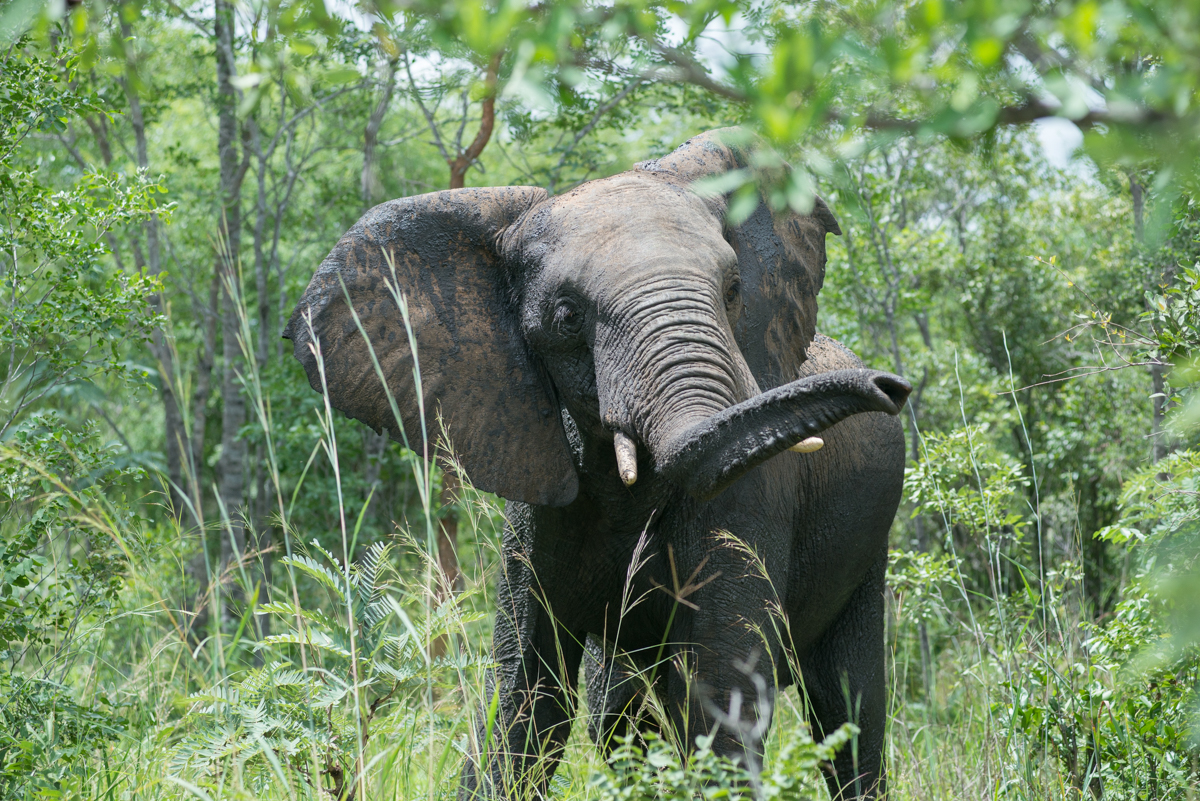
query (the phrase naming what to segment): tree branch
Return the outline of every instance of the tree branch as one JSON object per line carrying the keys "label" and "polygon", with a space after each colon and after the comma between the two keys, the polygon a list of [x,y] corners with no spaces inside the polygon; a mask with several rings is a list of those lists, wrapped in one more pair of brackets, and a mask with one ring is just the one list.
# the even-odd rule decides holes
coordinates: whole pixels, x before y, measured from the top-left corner
{"label": "tree branch", "polygon": [[406,49],[402,54],[411,94],[425,117],[437,148],[445,161],[450,162],[451,158],[442,140],[433,114],[424,103],[422,99],[411,71],[411,63]]}
{"label": "tree branch", "polygon": [[553,195],[566,160],[578,145],[596,126],[603,116],[622,102],[630,93],[644,82],[644,78],[636,77],[630,81],[613,97],[598,108],[590,121],[577,132],[572,142],[566,147],[552,173],[550,183],[547,189]]}
{"label": "tree branch", "polygon": [[[494,110],[497,91],[497,78],[503,51],[495,54],[489,63],[485,79],[487,93],[482,101],[480,126],[474,139],[468,147],[449,163],[451,170],[451,188],[460,188],[464,185],[465,173],[481,154],[491,137],[494,128],[495,114]],[[464,125],[466,115],[464,110]]]}
{"label": "tree branch", "polygon": [[[1043,119],[1056,118],[1071,121],[1082,130],[1088,130],[1097,125],[1111,125],[1115,124],[1142,125],[1163,122],[1172,118],[1168,115],[1155,109],[1143,108],[1115,112],[1100,109],[1092,110],[1077,118],[1063,116],[1060,105],[1055,105],[1030,97],[1023,104],[1003,107],[996,114],[995,126],[1020,125]],[[868,112],[862,123],[862,127],[873,130],[887,130],[915,133],[929,124],[924,120],[899,118]],[[839,122],[849,122],[852,118],[834,109],[826,115],[828,120]]]}
{"label": "tree branch", "polygon": [[[655,40],[643,40],[669,64],[677,70],[675,80],[691,84],[728,99],[738,102],[748,102],[751,98],[742,90],[722,84],[712,79],[702,65],[680,51],[662,44]],[[669,75],[670,71],[658,67],[642,73],[644,79],[651,80],[660,75]]]}

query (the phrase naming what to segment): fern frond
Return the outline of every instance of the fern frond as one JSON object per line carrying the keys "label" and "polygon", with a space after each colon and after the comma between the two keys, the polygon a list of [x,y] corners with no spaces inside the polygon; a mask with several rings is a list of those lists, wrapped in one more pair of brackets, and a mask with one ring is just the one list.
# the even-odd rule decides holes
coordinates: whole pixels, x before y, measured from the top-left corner
{"label": "fern frond", "polygon": [[286,623],[293,624],[297,616],[310,623],[328,629],[343,628],[341,622],[325,614],[321,609],[309,609],[286,602],[273,602],[258,606],[258,612],[276,614],[283,618]]}
{"label": "fern frond", "polygon": [[290,632],[268,636],[257,643],[256,648],[260,649],[281,644],[288,644],[314,647],[318,649],[330,652],[349,659],[352,655],[347,649],[335,642],[333,638],[326,632],[318,630],[311,630],[305,635],[301,635],[294,632]]}
{"label": "fern frond", "polygon": [[[387,565],[386,557],[390,549],[387,544],[380,542],[374,542],[366,549],[359,561],[357,572],[359,579],[356,593],[358,602],[364,609],[369,611],[372,605],[379,602],[384,588],[380,580],[381,574]],[[372,626],[376,621],[367,619],[367,625]]]}
{"label": "fern frond", "polygon": [[302,554],[296,554],[289,557],[283,557],[280,561],[283,565],[293,567],[307,574],[324,585],[337,595],[341,603],[345,604],[345,577],[331,571],[324,565],[312,558]]}
{"label": "fern frond", "polygon": [[[326,560],[336,568],[336,572],[343,587],[345,587],[348,580],[351,585],[355,582],[352,573],[332,552],[325,548],[315,539],[310,542],[310,546],[318,551],[325,556]],[[346,599],[343,595],[343,603]]]}

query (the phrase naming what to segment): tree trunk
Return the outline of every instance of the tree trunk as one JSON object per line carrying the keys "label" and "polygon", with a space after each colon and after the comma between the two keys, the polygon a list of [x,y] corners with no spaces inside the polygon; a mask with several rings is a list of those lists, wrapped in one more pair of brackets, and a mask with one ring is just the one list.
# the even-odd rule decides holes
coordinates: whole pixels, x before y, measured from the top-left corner
{"label": "tree trunk", "polygon": [[365,516],[366,520],[373,520],[379,507],[379,487],[381,470],[389,439],[387,431],[377,434],[368,428],[365,432],[364,452],[365,458],[365,469],[364,473],[366,489],[370,499]]}
{"label": "tree trunk", "polygon": [[502,53],[497,53],[489,63],[485,81],[488,93],[482,101],[480,126],[475,138],[467,149],[459,154],[453,159],[447,159],[450,170],[450,189],[464,188],[465,182],[465,174],[482,153],[489,141],[494,127],[495,113],[494,113],[497,79]]}
{"label": "tree trunk", "polygon": [[[440,497],[441,515],[437,539],[437,556],[439,571],[436,578],[435,601],[439,604],[462,591],[463,578],[461,573],[457,556],[458,511],[456,504],[461,485],[452,467],[447,466],[444,470]],[[439,637],[430,644],[430,655],[435,658],[446,654],[448,644],[445,637]]]}
{"label": "tree trunk", "polygon": [[1134,221],[1134,230],[1136,241],[1140,246],[1144,241],[1144,195],[1145,189],[1138,179],[1136,175],[1130,174],[1130,184]]}
{"label": "tree trunk", "polygon": [[[927,623],[922,619],[918,624],[918,639],[927,706],[931,709],[936,709],[935,672]],[[920,443],[920,433],[918,425],[921,398],[929,376],[928,367],[923,369],[922,380],[910,398],[910,413],[911,417],[910,438],[911,458],[914,464],[919,463],[921,458]],[[928,536],[922,516],[918,515],[913,520],[918,550],[926,554],[929,550]],[[926,319],[922,332],[928,346],[930,342]],[[922,319],[918,314],[918,326]]]}
{"label": "tree trunk", "polygon": [[[489,63],[485,80],[488,93],[482,101],[480,126],[474,139],[467,149],[448,162],[450,170],[450,189],[464,188],[466,172],[482,153],[489,141],[494,128],[497,79],[502,53],[496,53]],[[462,578],[457,558],[457,510],[453,509],[442,518],[438,533],[438,561],[442,583],[438,590],[442,593],[440,601],[461,589]],[[441,502],[443,509],[452,506],[459,487],[457,476],[451,468],[444,472]],[[435,656],[445,652],[446,643],[439,638],[431,650]]]}
{"label": "tree trunk", "polygon": [[[1152,386],[1152,426],[1151,437],[1153,462],[1161,461],[1169,453],[1169,446],[1164,428],[1166,411],[1165,376],[1167,365],[1154,364],[1149,367]],[[1129,176],[1135,239],[1139,250],[1144,244],[1144,220],[1145,188],[1136,174],[1131,172]],[[1155,279],[1161,283],[1168,283],[1172,275],[1152,275],[1149,288],[1152,292],[1156,288]]]}
{"label": "tree trunk", "polygon": [[361,178],[361,191],[365,209],[368,209],[374,205],[374,199],[378,194],[380,184],[377,172],[378,166],[377,148],[378,144],[378,134],[393,94],[398,61],[394,58],[387,60],[381,95],[368,120],[364,133],[364,154]]}
{"label": "tree trunk", "polygon": [[1166,406],[1165,381],[1166,365],[1152,364],[1149,369],[1152,385],[1152,462],[1159,462],[1168,455],[1169,449],[1166,432],[1164,430]]}
{"label": "tree trunk", "polygon": [[[221,242],[215,268],[221,276],[221,316],[223,369],[222,378],[222,448],[219,465],[218,491],[229,521],[222,537],[220,574],[223,579],[233,560],[245,552],[245,534],[243,522],[245,492],[244,469],[247,446],[238,436],[247,416],[239,380],[242,360],[241,347],[238,340],[240,291],[238,264],[241,232],[240,189],[244,171],[238,160],[237,143],[239,126],[236,116],[237,96],[232,80],[236,73],[233,45],[235,20],[233,6],[226,0],[215,0],[214,29],[215,33],[218,94],[218,146],[221,208],[218,220]],[[239,596],[233,583],[230,596]]]}
{"label": "tree trunk", "polygon": [[189,564],[187,569],[197,587],[202,590],[193,608],[194,616],[190,627],[193,632],[206,632],[210,621],[208,594],[212,578],[209,574],[207,554],[209,536],[204,517],[202,482],[204,462],[204,445],[207,423],[207,407],[211,393],[211,379],[215,358],[217,323],[219,311],[219,272],[213,271],[207,307],[197,310],[197,317],[203,319],[203,344],[197,359],[195,383],[192,399],[192,431],[186,454],[187,475],[187,488],[201,545]]}
{"label": "tree trunk", "polygon": [[458,512],[457,503],[461,487],[457,474],[452,469],[444,472],[440,499],[440,503],[443,513],[440,522],[440,534],[438,544],[438,560],[441,576],[440,593],[442,600],[461,591],[463,578],[459,566],[457,555]]}
{"label": "tree trunk", "polygon": [[[489,62],[485,76],[486,94],[481,103],[481,116],[479,128],[471,144],[464,150],[460,150],[461,139],[454,146],[457,152],[452,156],[438,130],[438,126],[433,112],[425,106],[416,87],[407,58],[405,64],[414,99],[424,114],[435,141],[450,171],[449,189],[464,188],[466,173],[477,160],[489,142],[494,128],[498,73],[503,54],[499,51]],[[453,469],[444,469],[441,503],[444,512],[437,533],[437,556],[440,576],[436,587],[431,589],[439,603],[461,588],[462,578],[457,559],[457,510],[451,510],[459,485]],[[378,128],[369,124],[364,141],[364,157],[362,186],[365,201],[369,202],[374,168],[374,151]],[[439,638],[430,645],[431,655],[445,654],[446,644],[443,638]],[[464,105],[462,123],[465,127],[467,110]],[[375,109],[382,121],[382,104]],[[395,66],[389,66],[389,75],[394,77]]]}
{"label": "tree trunk", "polygon": [[[246,123],[250,128],[252,145],[256,159],[256,209],[253,242],[257,321],[258,330],[255,346],[255,358],[260,378],[265,374],[270,354],[270,317],[271,305],[268,285],[270,268],[264,247],[267,234],[266,224],[268,219],[266,177],[272,152],[263,152],[261,132],[256,121],[250,118]],[[253,509],[253,550],[257,567],[251,574],[260,588],[255,602],[266,603],[270,601],[271,561],[270,549],[273,543],[274,531],[270,519],[271,504],[269,498],[271,485],[264,444],[260,441],[255,450],[254,467],[255,491]],[[256,616],[259,636],[269,636],[270,616]],[[256,664],[261,664],[261,652],[256,652]],[[264,430],[262,436],[271,437],[272,431]],[[277,215],[283,212],[279,207]]]}
{"label": "tree trunk", "polygon": [[203,526],[202,497],[202,480],[207,420],[207,408],[211,393],[211,380],[215,359],[218,319],[220,312],[220,270],[214,270],[210,283],[208,305],[201,312],[204,321],[202,349],[197,360],[195,384],[192,400],[192,435],[187,456],[190,474],[189,491],[192,495],[198,526]]}
{"label": "tree trunk", "polygon": [[[169,506],[174,517],[180,520],[185,505],[183,501],[184,483],[183,459],[185,430],[175,387],[175,361],[173,351],[164,331],[156,329],[151,338],[151,353],[157,363],[160,376],[160,392],[164,413],[164,447],[169,485]],[[144,115],[134,81],[134,67],[126,51],[126,74],[122,83],[130,108],[130,122],[135,138],[136,161],[140,170],[149,169],[148,151]],[[152,217],[142,225],[147,244],[145,261],[150,275],[157,277],[162,273],[161,255],[157,217]],[[156,312],[165,316],[167,312],[161,293],[156,293],[150,298]],[[122,17],[120,27],[123,41],[130,43],[133,35],[130,23]],[[140,249],[134,244],[135,260],[139,261]]]}

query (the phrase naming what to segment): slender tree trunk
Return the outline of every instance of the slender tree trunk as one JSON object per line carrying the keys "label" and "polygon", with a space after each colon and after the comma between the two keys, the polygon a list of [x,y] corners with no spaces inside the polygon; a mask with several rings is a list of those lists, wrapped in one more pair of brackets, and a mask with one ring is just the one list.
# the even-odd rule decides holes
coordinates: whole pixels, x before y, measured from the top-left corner
{"label": "slender tree trunk", "polygon": [[[499,51],[489,62],[485,76],[486,94],[481,103],[480,125],[475,137],[466,149],[461,149],[461,137],[454,146],[456,152],[452,156],[440,132],[433,112],[424,105],[413,78],[409,61],[405,55],[405,66],[413,98],[423,112],[436,144],[450,171],[450,189],[464,188],[466,172],[478,159],[489,142],[494,128],[498,74],[503,54]],[[457,510],[451,510],[459,488],[457,478],[452,468],[444,470],[441,506],[445,511],[438,529],[437,542],[437,557],[441,575],[438,587],[433,588],[438,600],[443,600],[461,587],[462,579],[457,557]],[[378,133],[369,126],[364,144],[363,190],[365,199],[371,187],[369,170],[373,170],[374,138]],[[436,656],[445,652],[446,643],[440,638],[431,644],[431,653]],[[466,122],[467,104],[464,99],[462,123],[459,130],[460,137]]]}
{"label": "slender tree trunk", "polygon": [[364,154],[361,178],[361,192],[365,209],[374,205],[374,200],[379,194],[380,184],[378,176],[378,135],[393,95],[398,62],[398,59],[387,59],[385,73],[379,100],[373,109],[364,131]]}
{"label": "slender tree trunk", "polygon": [[447,160],[450,171],[450,189],[463,188],[465,184],[465,174],[482,153],[489,141],[494,128],[495,114],[495,101],[498,71],[503,53],[497,53],[489,63],[485,79],[485,83],[488,93],[482,101],[480,126],[475,138],[465,151],[458,154],[455,158]]}
{"label": "slender tree trunk", "polygon": [[[153,333],[150,345],[160,373],[160,392],[164,413],[164,448],[168,475],[170,507],[177,520],[181,517],[184,507],[182,494],[184,485],[183,459],[185,430],[175,387],[175,361],[173,351],[164,331],[156,329]],[[144,115],[136,88],[133,64],[127,51],[126,74],[122,83],[130,108],[130,124],[134,134],[137,165],[142,170],[149,169],[148,150]],[[151,276],[158,277],[162,272],[161,254],[157,217],[152,217],[142,225],[146,240],[146,265]],[[150,299],[157,313],[165,317],[168,311],[161,293],[155,293]],[[132,42],[131,24],[121,16],[120,26],[122,38],[127,43]],[[135,255],[140,250],[135,245]]]}
{"label": "slender tree trunk", "polygon": [[195,383],[192,400],[192,435],[187,456],[190,474],[189,490],[192,495],[197,517],[196,524],[202,526],[204,522],[201,503],[204,460],[204,445],[206,436],[208,403],[211,396],[211,382],[215,361],[218,320],[220,313],[220,270],[214,270],[210,283],[207,307],[202,310],[203,322],[203,337],[202,348],[197,360]]}
{"label": "slender tree trunk", "polygon": [[1130,184],[1134,221],[1134,230],[1136,241],[1140,246],[1144,241],[1144,198],[1145,188],[1140,182],[1136,175],[1130,174]]}
{"label": "slender tree trunk", "polygon": [[[439,573],[435,590],[435,600],[439,604],[462,591],[463,579],[460,569],[457,555],[458,539],[458,510],[456,504],[461,485],[453,468],[448,466],[443,471],[442,488],[440,494],[441,513],[437,540]],[[439,637],[430,644],[430,655],[435,658],[446,654],[448,644],[445,637]]]}
{"label": "slender tree trunk", "polygon": [[1166,435],[1164,428],[1166,408],[1165,385],[1166,365],[1154,364],[1149,367],[1152,386],[1152,462],[1158,462],[1165,458],[1169,451]]}
{"label": "slender tree trunk", "polygon": [[366,487],[370,500],[365,518],[369,520],[373,520],[379,508],[379,488],[382,465],[387,448],[389,437],[386,431],[378,434],[368,428],[365,433],[364,449],[365,463],[364,475]]}
{"label": "slender tree trunk", "polygon": [[[240,283],[238,264],[241,240],[240,190],[244,170],[238,159],[237,143],[239,128],[236,116],[237,94],[232,82],[236,72],[233,44],[235,22],[233,5],[227,0],[215,0],[214,28],[215,32],[218,93],[218,146],[221,208],[218,223],[222,239],[215,267],[221,277],[221,316],[223,369],[222,376],[222,449],[219,463],[218,491],[228,518],[228,525],[222,535],[221,574],[223,578],[234,559],[245,552],[244,508],[246,445],[238,436],[246,418],[246,410],[239,379],[242,361],[241,347],[238,340],[239,323]],[[230,596],[239,596],[235,582],[230,585]]]}
{"label": "slender tree trunk", "polygon": [[248,120],[247,124],[252,127],[252,136],[256,158],[256,210],[253,242],[255,275],[257,321],[258,326],[255,355],[259,368],[266,368],[269,356],[270,324],[270,298],[268,293],[269,267],[264,249],[268,214],[267,200],[266,176],[269,166],[270,154],[263,151],[260,131],[255,120]]}
{"label": "slender tree trunk", "polygon": [[185,455],[188,474],[186,484],[201,542],[201,548],[188,565],[188,571],[201,593],[193,609],[194,617],[191,628],[194,633],[207,630],[209,623],[208,587],[212,578],[209,574],[207,554],[209,535],[205,522],[203,500],[204,445],[207,425],[207,408],[211,393],[211,378],[214,367],[219,309],[219,274],[215,269],[211,277],[207,307],[198,310],[198,315],[203,321],[203,341],[197,361],[192,403],[192,432]]}
{"label": "slender tree trunk", "polygon": [[[867,198],[862,197],[872,246],[879,264],[884,270],[887,289],[881,304],[886,324],[894,371],[900,375],[905,375],[905,367],[900,346],[899,320],[896,314],[900,296],[902,278],[893,260],[889,233],[885,225],[881,225]],[[915,464],[921,459],[919,423],[922,396],[929,377],[928,368],[923,368],[922,378],[906,405],[905,415],[910,437],[910,457]],[[918,621],[917,628],[923,681],[927,702],[932,709],[935,702],[934,666],[928,628],[924,621]],[[927,313],[917,312],[913,317],[924,344],[929,351],[933,346]],[[928,551],[929,545],[923,519],[919,516],[913,520],[918,550],[923,553]],[[907,210],[905,198],[902,191],[899,196],[899,231],[906,228]],[[896,167],[897,184],[903,168],[902,163]],[[852,247],[848,239],[848,250],[853,258]],[[891,173],[891,165],[885,160],[885,164]]]}
{"label": "slender tree trunk", "polygon": [[[246,123],[251,129],[251,140],[256,159],[256,210],[253,237],[257,321],[258,330],[255,345],[255,359],[260,377],[266,373],[270,352],[269,341],[272,328],[270,323],[269,266],[264,247],[268,214],[266,179],[271,153],[263,151],[261,132],[255,120],[250,118]],[[269,603],[272,567],[270,550],[274,539],[274,531],[270,521],[270,488],[265,445],[261,440],[255,447],[254,469],[255,491],[253,507],[254,533],[252,549],[256,554],[257,570],[252,573],[260,586],[257,603]],[[263,616],[257,620],[259,634],[264,637],[269,635],[270,616]],[[261,664],[261,655],[256,651],[255,664]],[[261,435],[268,437],[272,435],[272,431],[264,430]]]}
{"label": "slender tree trunk", "polygon": [[[496,53],[489,63],[485,79],[488,93],[482,101],[480,126],[474,139],[466,150],[447,163],[450,168],[450,189],[463,188],[465,184],[465,174],[482,153],[489,141],[494,128],[497,79],[502,53]],[[457,509],[453,509],[442,517],[438,535],[438,561],[444,584],[442,591],[446,593],[459,592],[462,580],[457,554]],[[441,503],[443,508],[453,507],[460,485],[456,475],[451,468],[444,473]],[[444,651],[445,644],[439,640],[435,645],[435,651]]]}
{"label": "slender tree trunk", "polygon": [[443,574],[442,578],[441,595],[443,599],[462,590],[462,577],[457,557],[458,510],[457,506],[461,485],[454,469],[444,471],[440,499],[440,503],[443,513],[440,522],[441,536],[438,543],[439,553],[439,564]]}
{"label": "slender tree trunk", "polygon": [[[1153,462],[1161,461],[1169,453],[1169,446],[1164,428],[1166,409],[1165,383],[1166,365],[1154,364],[1149,367],[1152,386],[1152,424],[1151,437]],[[1136,174],[1131,172],[1129,176],[1135,239],[1139,250],[1144,244],[1144,218],[1145,188]],[[1165,283],[1169,276],[1161,275],[1151,277],[1151,292],[1156,288],[1153,284],[1155,278]]]}
{"label": "slender tree trunk", "polygon": [[[935,672],[927,624],[922,619],[918,624],[918,639],[927,705],[931,708],[935,708]],[[921,398],[929,376],[928,368],[923,368],[922,379],[910,400],[915,401],[910,408],[911,422],[911,458],[914,464],[918,463],[921,457],[920,446],[920,435],[918,424]],[[929,551],[929,541],[925,526],[925,520],[918,514],[913,521],[919,551],[925,553]],[[927,333],[927,329],[923,329],[923,333]],[[920,316],[917,322],[920,326]]]}

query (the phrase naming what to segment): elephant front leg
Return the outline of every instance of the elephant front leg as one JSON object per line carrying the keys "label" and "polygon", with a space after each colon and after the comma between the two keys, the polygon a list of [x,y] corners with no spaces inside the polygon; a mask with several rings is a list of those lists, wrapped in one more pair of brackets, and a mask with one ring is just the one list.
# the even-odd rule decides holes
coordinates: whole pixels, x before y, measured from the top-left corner
{"label": "elephant front leg", "polygon": [[[459,789],[459,801],[489,798],[524,798],[544,794],[569,735],[575,704],[575,681],[583,651],[581,641],[557,624],[535,593],[536,585],[526,562],[517,556],[506,542],[504,570],[499,582],[499,602],[492,647],[497,666],[491,673]],[[494,698],[497,702],[494,714],[488,715]]]}
{"label": "elephant front leg", "polygon": [[589,635],[585,646],[584,667],[587,696],[589,737],[607,758],[624,737],[633,732],[645,735],[652,731],[661,734],[659,722],[648,707],[650,702],[648,695],[654,692],[655,674],[653,667],[619,650],[609,642],[595,635]]}
{"label": "elephant front leg", "polygon": [[[782,665],[783,649],[765,610],[776,606],[758,595],[753,602],[723,604],[719,591],[699,601],[700,610],[686,616],[674,632],[667,682],[668,708],[681,745],[694,750],[698,736],[712,736],[711,750],[718,755],[739,761],[753,772],[762,766],[764,744],[772,720],[777,691],[776,667]],[[738,614],[742,610],[751,610],[749,615]]]}
{"label": "elephant front leg", "polygon": [[717,755],[740,762],[755,772],[763,765],[764,745],[773,715],[777,689],[769,659],[760,648],[732,649],[712,653],[683,648],[675,653],[668,685],[672,721],[681,742],[690,750],[694,749],[699,736],[712,736],[710,748]]}

